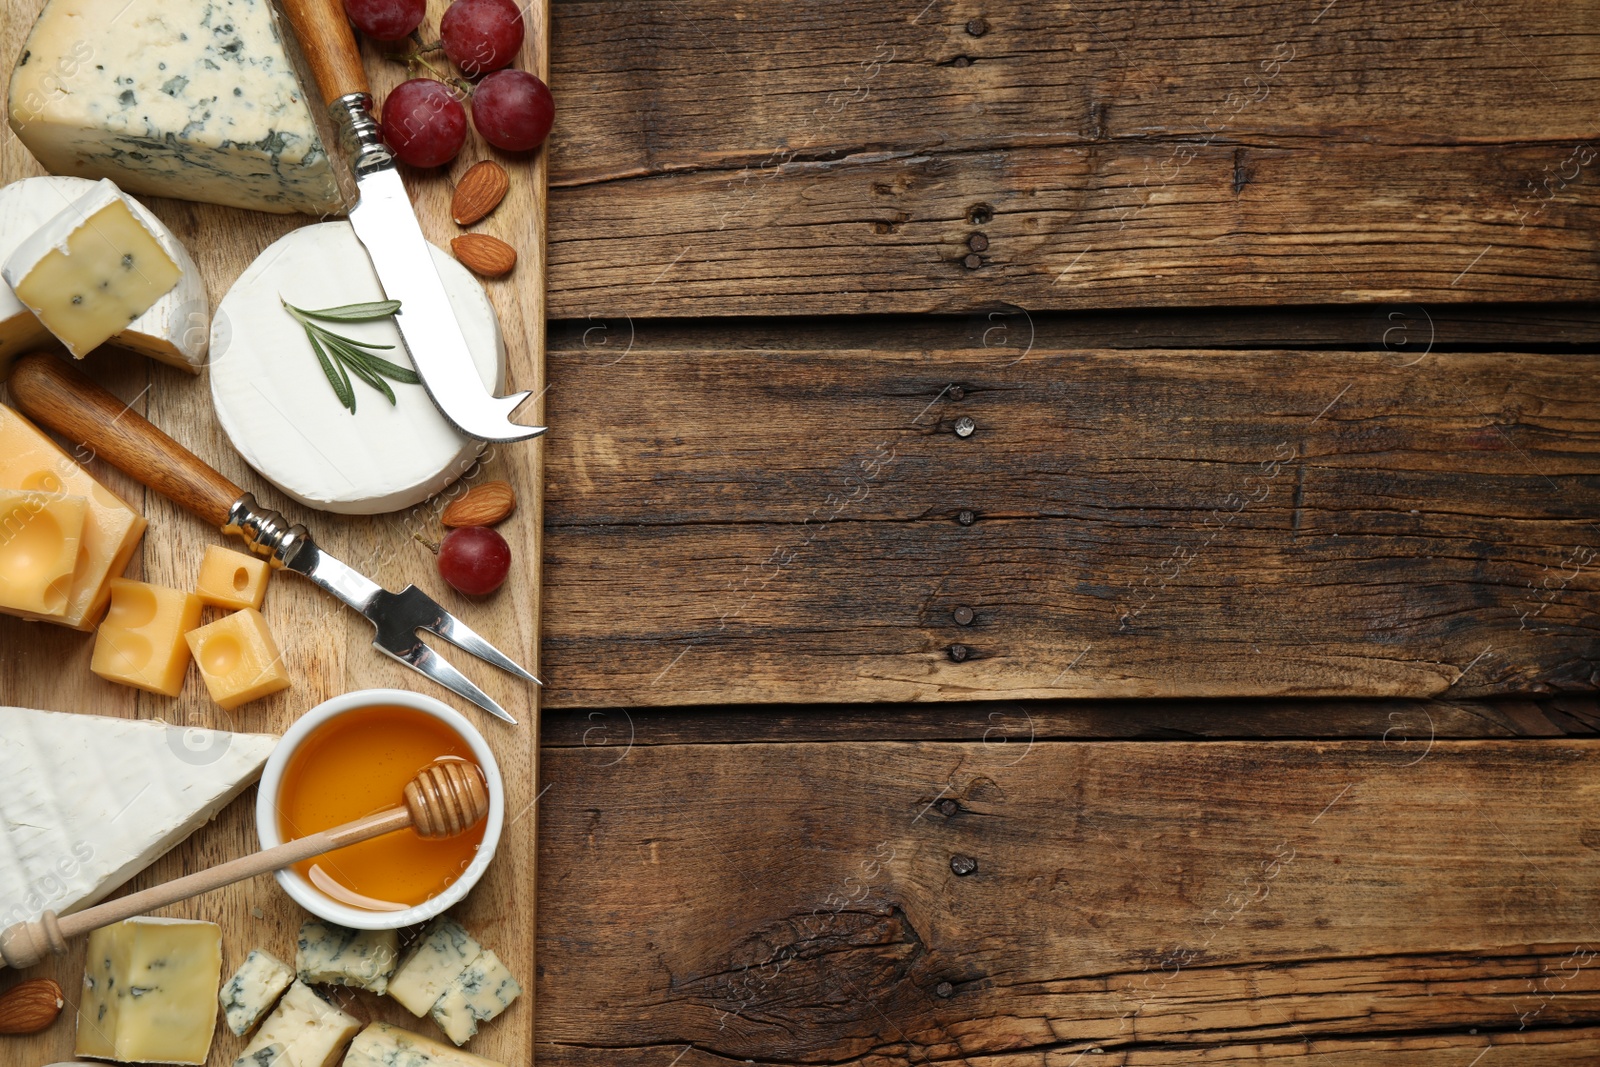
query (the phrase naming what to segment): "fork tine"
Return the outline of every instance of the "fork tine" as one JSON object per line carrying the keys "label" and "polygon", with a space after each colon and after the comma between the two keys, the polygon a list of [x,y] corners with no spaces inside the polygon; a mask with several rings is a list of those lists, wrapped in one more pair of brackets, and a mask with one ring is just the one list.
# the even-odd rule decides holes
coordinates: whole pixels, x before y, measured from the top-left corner
{"label": "fork tine", "polygon": [[441,609],[441,621],[436,625],[425,625],[423,628],[462,649],[525,680],[543,685],[538,678],[504,654],[484,638],[452,614]]}
{"label": "fork tine", "polygon": [[448,661],[439,656],[422,641],[418,640],[402,653],[396,653],[374,641],[374,647],[407,665],[508,723],[516,724],[517,720]]}

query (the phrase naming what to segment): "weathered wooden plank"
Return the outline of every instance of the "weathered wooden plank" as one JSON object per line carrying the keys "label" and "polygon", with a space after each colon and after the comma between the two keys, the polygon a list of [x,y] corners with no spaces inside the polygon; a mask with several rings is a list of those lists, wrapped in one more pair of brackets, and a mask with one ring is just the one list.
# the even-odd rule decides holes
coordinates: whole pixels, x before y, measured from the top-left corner
{"label": "weathered wooden plank", "polygon": [[1308,302],[1594,299],[1598,286],[1594,121],[1600,90],[1589,74],[1600,55],[1593,0],[1555,10],[1513,0],[1486,0],[1463,9],[1357,0],[1332,6],[1223,0],[1139,10],[1108,0],[991,11],[974,4],[762,3],[731,10],[677,6],[648,14],[612,1],[558,4],[556,72],[563,85],[562,142],[553,161],[551,308],[559,316],[964,311],[1001,298],[1032,309]]}
{"label": "weathered wooden plank", "polygon": [[1600,974],[1593,921],[1600,896],[1592,801],[1600,750],[1596,741],[1384,742],[1038,743],[1026,749],[990,743],[709,744],[546,749],[540,842],[556,860],[543,865],[539,1058],[553,1064],[717,1062],[870,1064],[879,1067],[940,1061],[1062,1067],[1095,1048],[1111,1063],[1276,1062],[1312,1052],[1341,1052],[1349,1061],[1463,1065],[1491,1045],[1523,1062],[1582,1062],[1600,1053]]}
{"label": "weathered wooden plank", "polygon": [[554,356],[546,573],[553,586],[545,638],[550,706],[950,699],[1033,696],[1450,695],[1592,690],[1597,683],[1595,592],[1599,589],[1600,397],[1588,356],[1432,353],[1418,363],[1390,352],[1079,352],[1034,350],[578,352]]}

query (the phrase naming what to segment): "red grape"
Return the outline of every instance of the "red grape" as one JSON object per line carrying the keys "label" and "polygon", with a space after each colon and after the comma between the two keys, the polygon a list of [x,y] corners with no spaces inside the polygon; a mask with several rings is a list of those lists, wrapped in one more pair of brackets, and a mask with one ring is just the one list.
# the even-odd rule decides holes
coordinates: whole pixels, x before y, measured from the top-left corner
{"label": "red grape", "polygon": [[361,32],[378,41],[395,41],[407,37],[422,21],[425,11],[425,0],[345,0],[345,8],[348,18]]}
{"label": "red grape", "polygon": [[441,543],[437,561],[438,569],[445,581],[458,591],[467,595],[480,596],[493,592],[503,583],[508,573],[511,561],[510,547],[501,535],[488,527],[461,527],[450,530]]}
{"label": "red grape", "polygon": [[476,87],[472,96],[472,114],[475,128],[491,145],[509,151],[525,151],[538,147],[549,134],[554,119],[554,102],[548,86],[535,75],[519,70],[501,70],[488,75]]}
{"label": "red grape", "polygon": [[446,54],[469,78],[506,67],[513,60],[523,41],[524,25],[516,0],[454,0],[440,21],[440,34]]}
{"label": "red grape", "polygon": [[451,88],[436,80],[421,78],[404,82],[390,92],[382,107],[382,137],[400,161],[419,167],[434,167],[448,162],[456,156],[465,141],[467,129],[465,110]]}

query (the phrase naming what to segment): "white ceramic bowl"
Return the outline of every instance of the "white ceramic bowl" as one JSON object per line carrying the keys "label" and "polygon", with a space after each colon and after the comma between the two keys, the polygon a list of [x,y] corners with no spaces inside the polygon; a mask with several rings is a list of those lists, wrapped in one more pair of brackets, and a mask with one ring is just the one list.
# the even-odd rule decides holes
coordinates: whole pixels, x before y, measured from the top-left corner
{"label": "white ceramic bowl", "polygon": [[396,705],[420,711],[443,721],[468,744],[487,781],[490,803],[483,839],[466,871],[443,892],[407,910],[381,912],[356,908],[333,899],[292,868],[276,871],[276,879],[293,900],[318,917],[344,927],[373,930],[401,928],[429,920],[461,901],[483,875],[496,850],[504,820],[505,797],[503,780],[495,759],[483,736],[463,715],[435,698],[402,690],[376,689],[352,692],[329,700],[308,711],[287,731],[265,764],[257,794],[256,823],[262,849],[281,844],[277,801],[285,770],[294,754],[311,733],[330,720],[346,712],[375,705]]}

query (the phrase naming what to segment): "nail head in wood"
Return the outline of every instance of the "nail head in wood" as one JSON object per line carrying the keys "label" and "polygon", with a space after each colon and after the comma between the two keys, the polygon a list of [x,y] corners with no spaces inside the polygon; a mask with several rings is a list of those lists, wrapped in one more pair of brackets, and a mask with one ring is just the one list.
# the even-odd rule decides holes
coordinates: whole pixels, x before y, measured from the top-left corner
{"label": "nail head in wood", "polygon": [[948,389],[946,395],[952,400],[959,401],[965,398],[965,391],[963,386],[958,384],[953,384]]}
{"label": "nail head in wood", "polygon": [[951,798],[947,798],[940,801],[938,805],[938,809],[942,815],[949,817],[954,816],[960,809],[959,803],[955,800]]}
{"label": "nail head in wood", "polygon": [[974,512],[970,510],[963,510],[958,513],[957,518],[958,523],[964,526],[970,526],[975,522],[976,516]]}
{"label": "nail head in wood", "polygon": [[964,877],[976,872],[978,865],[974,858],[961,854],[957,854],[950,859],[950,868],[957,877]]}
{"label": "nail head in wood", "polygon": [[968,241],[968,246],[971,252],[980,253],[986,251],[989,247],[989,240],[986,235],[980,232],[970,235]]}
{"label": "nail head in wood", "polygon": [[954,991],[952,983],[948,981],[941,981],[936,986],[934,991],[937,996],[941,998],[948,998],[952,996]]}
{"label": "nail head in wood", "polygon": [[980,17],[976,17],[968,20],[965,27],[966,31],[970,36],[977,37],[981,37],[987,32],[989,27],[985,19]]}
{"label": "nail head in wood", "polygon": [[975,420],[970,417],[964,416],[957,420],[954,426],[954,431],[957,436],[964,438],[971,436],[975,432],[976,426]]}
{"label": "nail head in wood", "polygon": [[969,253],[963,260],[965,267],[969,269],[979,269],[983,264],[981,256],[976,253]]}
{"label": "nail head in wood", "polygon": [[975,615],[973,609],[968,606],[963,605],[956,607],[952,613],[954,619],[957,624],[964,626],[970,625],[974,621]]}
{"label": "nail head in wood", "polygon": [[970,650],[963,644],[956,643],[949,646],[947,653],[950,660],[959,663],[964,661],[968,658]]}

